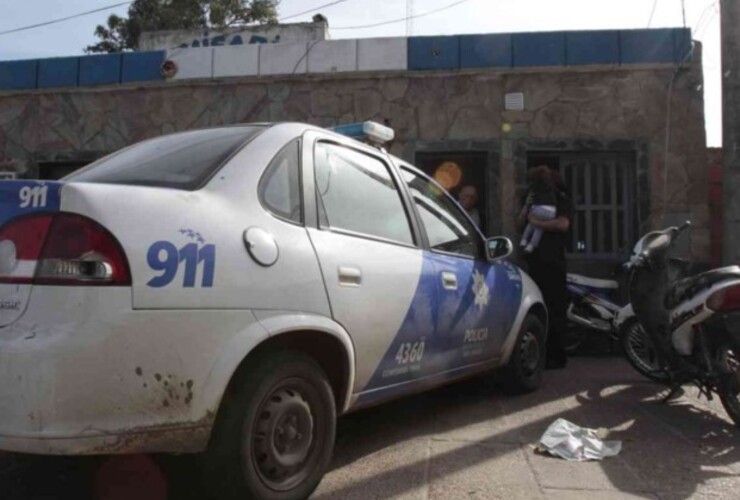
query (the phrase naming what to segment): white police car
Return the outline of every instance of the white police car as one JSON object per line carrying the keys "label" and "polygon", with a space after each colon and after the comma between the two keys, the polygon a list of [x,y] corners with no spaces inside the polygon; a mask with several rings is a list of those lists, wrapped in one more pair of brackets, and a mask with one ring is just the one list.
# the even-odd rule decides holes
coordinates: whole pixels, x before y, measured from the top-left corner
{"label": "white police car", "polygon": [[[225,127],[179,133],[141,142],[107,157],[59,182],[0,181],[0,450],[60,454],[206,451],[207,469],[224,498],[302,498],[317,486],[331,458],[337,415],[503,366],[502,379],[510,391],[531,391],[538,386],[543,368],[546,312],[539,290],[523,272],[506,260],[512,245],[505,237],[485,240],[450,196],[420,171],[376,148],[343,135],[308,125],[290,123]],[[392,130],[368,122],[342,130],[374,139],[391,139]]]}

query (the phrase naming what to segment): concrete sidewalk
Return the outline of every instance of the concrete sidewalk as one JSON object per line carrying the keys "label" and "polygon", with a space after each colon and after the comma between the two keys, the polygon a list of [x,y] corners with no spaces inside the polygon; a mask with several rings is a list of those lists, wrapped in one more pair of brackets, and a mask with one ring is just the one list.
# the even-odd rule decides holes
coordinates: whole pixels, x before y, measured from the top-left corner
{"label": "concrete sidewalk", "polygon": [[[520,397],[506,397],[485,378],[474,379],[344,417],[339,422],[334,462],[313,498],[322,499],[417,498],[537,499],[700,498],[740,498],[740,432],[733,427],[718,402],[695,399],[695,390],[669,405],[654,402],[664,389],[641,378],[621,358],[575,358],[566,370],[546,372],[544,387],[536,393]],[[7,500],[90,498],[90,486],[101,459],[13,457],[15,466],[0,472],[0,498]],[[611,438],[624,440],[621,455],[601,462],[572,463],[534,453],[534,445],[550,423],[560,416],[586,427],[606,427],[612,431]],[[158,464],[167,472],[171,500],[193,500],[202,498],[195,480],[198,476],[194,459],[158,457]]]}
{"label": "concrete sidewalk", "polygon": [[[333,467],[314,496],[321,499],[414,498],[447,499],[451,498],[598,499],[635,498],[740,498],[740,431],[734,428],[718,401],[697,400],[695,391],[668,405],[654,402],[664,389],[641,378],[621,358],[575,358],[566,370],[548,371],[543,389],[532,395],[513,398],[502,394],[481,378],[345,417],[340,421]],[[559,416],[586,427],[606,427],[612,431],[611,438],[624,440],[621,455],[601,462],[574,463],[533,453],[534,447],[542,433]]]}

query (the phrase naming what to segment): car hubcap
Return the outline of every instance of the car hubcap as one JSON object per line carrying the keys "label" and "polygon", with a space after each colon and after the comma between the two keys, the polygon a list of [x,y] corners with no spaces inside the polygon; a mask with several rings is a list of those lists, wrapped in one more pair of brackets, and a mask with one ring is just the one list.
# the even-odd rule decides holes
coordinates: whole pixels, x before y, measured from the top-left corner
{"label": "car hubcap", "polygon": [[260,477],[266,485],[275,490],[287,490],[304,478],[307,459],[313,443],[314,421],[310,406],[299,390],[287,387],[282,387],[273,391],[264,401],[259,411],[253,432],[253,459]]}
{"label": "car hubcap", "polygon": [[541,352],[539,343],[536,336],[531,332],[528,331],[523,335],[520,347],[520,358],[522,371],[525,376],[531,376],[536,372],[540,362]]}

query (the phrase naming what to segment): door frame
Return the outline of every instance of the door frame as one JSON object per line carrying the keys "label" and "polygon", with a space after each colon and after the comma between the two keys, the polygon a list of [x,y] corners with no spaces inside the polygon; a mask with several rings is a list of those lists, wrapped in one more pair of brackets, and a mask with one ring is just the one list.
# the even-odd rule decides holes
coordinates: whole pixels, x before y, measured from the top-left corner
{"label": "door frame", "polygon": [[497,140],[417,140],[408,142],[403,151],[403,157],[410,165],[416,165],[416,153],[432,154],[450,152],[473,153],[481,153],[486,155],[486,164],[484,170],[484,185],[479,197],[485,197],[487,201],[483,215],[487,226],[480,228],[485,235],[503,235],[503,219],[504,215],[501,211],[500,172],[501,142]]}

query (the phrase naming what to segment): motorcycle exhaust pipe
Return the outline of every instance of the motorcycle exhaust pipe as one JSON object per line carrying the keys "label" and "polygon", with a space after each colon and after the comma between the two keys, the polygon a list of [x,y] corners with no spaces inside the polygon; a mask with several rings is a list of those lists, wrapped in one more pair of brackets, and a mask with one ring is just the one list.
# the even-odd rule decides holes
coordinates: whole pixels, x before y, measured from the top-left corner
{"label": "motorcycle exhaust pipe", "polygon": [[583,326],[593,329],[607,332],[612,330],[608,324],[600,324],[583,317],[577,315],[569,311],[568,315],[568,319],[572,322],[577,324]]}

